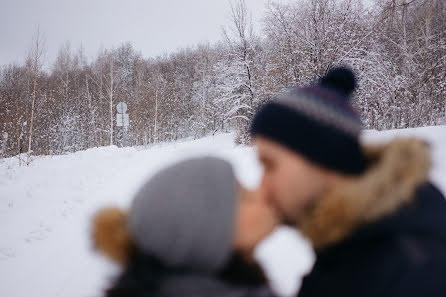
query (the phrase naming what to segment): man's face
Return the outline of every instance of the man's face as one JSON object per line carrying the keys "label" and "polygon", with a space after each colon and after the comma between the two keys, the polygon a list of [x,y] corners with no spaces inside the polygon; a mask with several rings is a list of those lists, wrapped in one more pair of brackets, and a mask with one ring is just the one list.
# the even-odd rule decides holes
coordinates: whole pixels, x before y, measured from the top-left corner
{"label": "man's face", "polygon": [[281,216],[283,223],[295,225],[299,222],[299,218],[303,212],[311,203],[314,198],[319,196],[323,190],[324,175],[322,170],[311,163],[296,153],[277,143],[262,137],[255,137],[254,142],[257,149],[259,159],[263,166],[264,172],[261,187],[271,205],[275,208],[277,213]]}

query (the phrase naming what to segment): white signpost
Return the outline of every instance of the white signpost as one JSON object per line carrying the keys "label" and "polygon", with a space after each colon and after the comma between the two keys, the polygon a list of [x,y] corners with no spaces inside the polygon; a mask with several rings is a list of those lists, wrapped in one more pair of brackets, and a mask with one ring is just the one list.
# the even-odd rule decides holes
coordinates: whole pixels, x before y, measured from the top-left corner
{"label": "white signpost", "polygon": [[118,112],[118,113],[125,114],[125,113],[127,110],[127,104],[123,102],[119,102],[121,103],[118,103],[116,107]]}
{"label": "white signpost", "polygon": [[123,145],[126,145],[126,132],[129,126],[130,121],[129,120],[129,114],[126,113],[127,109],[127,104],[123,102],[119,102],[116,107],[117,109],[116,120],[116,124],[118,127],[122,127],[123,139]]}
{"label": "white signpost", "polygon": [[116,124],[118,127],[122,127],[127,128],[129,125],[129,115],[127,114],[123,114],[117,113],[116,116]]}
{"label": "white signpost", "polygon": [[126,114],[127,108],[127,104],[123,102],[119,102],[116,107],[118,112],[116,116],[117,126],[122,127],[128,127],[129,125],[129,116],[130,115]]}

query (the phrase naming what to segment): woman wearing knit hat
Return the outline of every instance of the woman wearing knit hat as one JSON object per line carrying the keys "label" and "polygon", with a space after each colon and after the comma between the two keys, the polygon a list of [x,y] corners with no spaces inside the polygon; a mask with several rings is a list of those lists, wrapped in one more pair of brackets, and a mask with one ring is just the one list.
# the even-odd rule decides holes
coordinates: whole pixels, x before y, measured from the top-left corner
{"label": "woman wearing knit hat", "polygon": [[255,193],[240,186],[235,179],[231,165],[227,162],[216,158],[204,157],[184,161],[159,171],[144,184],[134,198],[130,209],[126,212],[116,208],[106,208],[97,213],[93,222],[93,239],[95,248],[123,266],[123,272],[106,292],[106,297],[175,296],[247,296],[252,294],[256,296],[270,295],[261,268],[248,256],[255,245],[276,227],[276,217],[272,210]]}
{"label": "woman wearing knit hat", "polygon": [[304,88],[296,88],[268,103],[255,115],[251,129],[253,140],[264,168],[264,174],[261,186],[270,204],[275,207],[283,222],[296,227],[309,239],[316,253],[316,261],[312,271],[303,279],[299,297],[328,296],[380,296],[446,296],[446,213],[446,200],[437,188],[429,182],[430,160],[429,146],[422,141],[415,139],[397,139],[382,145],[360,145],[361,122],[350,101],[356,86],[355,76],[351,70],[344,68],[337,68],[330,71],[317,84]]}

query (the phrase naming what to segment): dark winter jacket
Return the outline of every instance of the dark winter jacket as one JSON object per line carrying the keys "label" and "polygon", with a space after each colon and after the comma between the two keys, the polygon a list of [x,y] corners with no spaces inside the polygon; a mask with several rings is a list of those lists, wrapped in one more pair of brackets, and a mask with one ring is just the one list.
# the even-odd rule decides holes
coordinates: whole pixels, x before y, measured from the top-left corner
{"label": "dark winter jacket", "polygon": [[208,276],[187,275],[185,276],[168,278],[162,285],[159,292],[156,296],[161,297],[241,297],[271,297],[271,291],[266,286],[256,287],[236,286],[230,285],[219,280]]}
{"label": "dark winter jacket", "polygon": [[121,274],[106,291],[105,296],[110,297],[220,297],[271,297],[273,294],[267,285],[266,279],[260,266],[254,262],[249,262],[235,252],[223,269],[218,274],[200,274],[187,270],[177,270],[168,269],[157,259],[135,249],[131,252],[131,258]]}
{"label": "dark winter jacket", "polygon": [[317,258],[313,269],[303,280],[302,285],[298,297],[331,296],[355,297],[388,296],[408,297],[415,296],[446,296],[446,198],[428,181],[430,162],[428,148],[424,143],[414,140],[397,140],[387,145],[368,149],[368,155],[372,164],[364,174],[349,181],[345,185],[318,202],[304,220],[301,228],[314,244]]}

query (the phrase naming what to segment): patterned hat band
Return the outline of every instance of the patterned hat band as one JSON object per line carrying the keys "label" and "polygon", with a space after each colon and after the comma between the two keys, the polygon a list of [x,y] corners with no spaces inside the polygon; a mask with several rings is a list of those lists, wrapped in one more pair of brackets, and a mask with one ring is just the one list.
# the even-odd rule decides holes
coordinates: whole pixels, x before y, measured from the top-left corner
{"label": "patterned hat band", "polygon": [[295,92],[295,91],[279,97],[276,101],[277,104],[280,104],[296,110],[296,112],[302,113],[309,117],[322,122],[334,127],[337,129],[354,137],[358,137],[363,129],[361,119],[351,110],[346,111],[341,108],[320,99],[315,95],[307,91]]}

